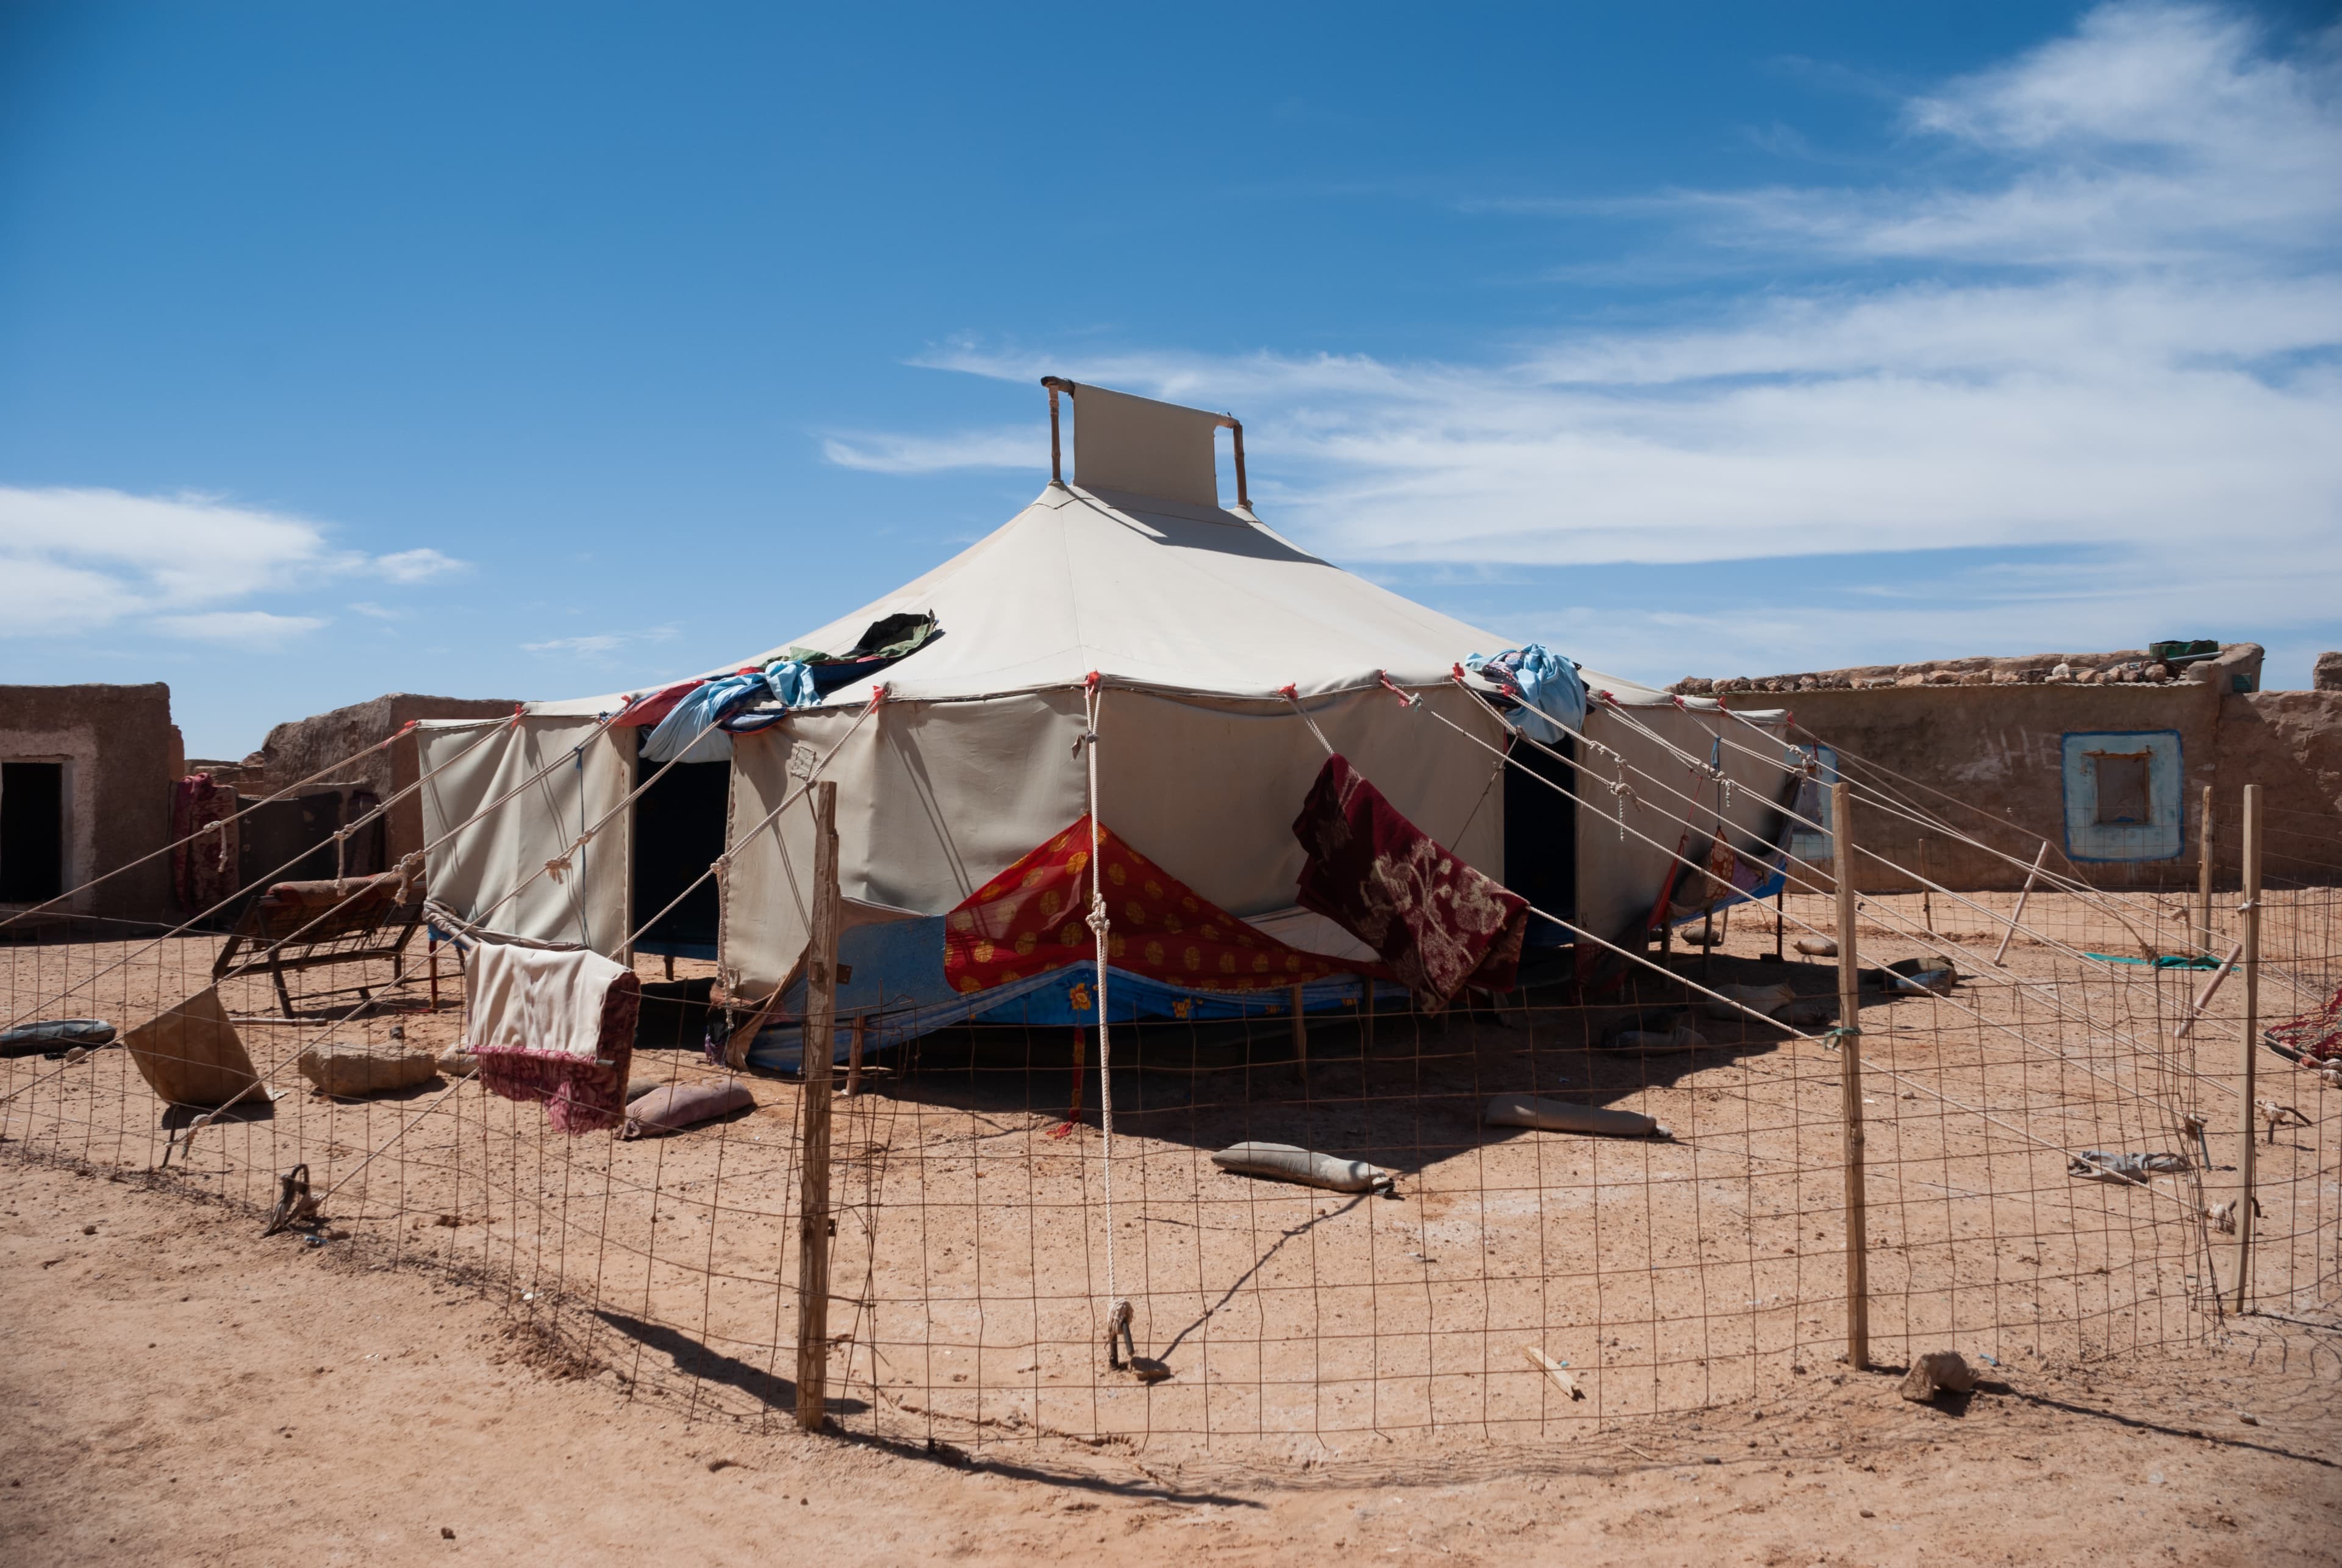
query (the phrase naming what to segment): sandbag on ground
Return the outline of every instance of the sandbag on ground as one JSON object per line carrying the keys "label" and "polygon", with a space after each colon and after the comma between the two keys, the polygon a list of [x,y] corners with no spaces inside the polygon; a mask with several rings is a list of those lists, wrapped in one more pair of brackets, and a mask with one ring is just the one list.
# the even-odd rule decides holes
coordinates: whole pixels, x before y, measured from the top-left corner
{"label": "sandbag on ground", "polygon": [[654,1089],[632,1102],[620,1137],[633,1139],[680,1130],[740,1110],[754,1108],[755,1099],[746,1085],[736,1081],[666,1085]]}
{"label": "sandbag on ground", "polygon": [[1349,1161],[1282,1144],[1248,1142],[1216,1153],[1210,1157],[1219,1167],[1236,1174],[1285,1180],[1339,1192],[1361,1192],[1391,1183],[1392,1174],[1362,1161]]}
{"label": "sandbag on ground", "polygon": [[77,1046],[94,1048],[110,1044],[116,1038],[116,1028],[109,1022],[94,1019],[63,1019],[27,1024],[0,1033],[0,1057],[15,1057],[67,1049]]}
{"label": "sandbag on ground", "polygon": [[1493,1096],[1484,1112],[1484,1121],[1490,1125],[1516,1126],[1540,1130],[1623,1137],[1671,1137],[1669,1131],[1650,1117],[1638,1113],[1583,1105],[1518,1094]]}
{"label": "sandbag on ground", "polygon": [[428,1049],[397,1047],[377,1050],[361,1044],[338,1043],[305,1048],[295,1060],[296,1069],[321,1093],[340,1097],[356,1097],[408,1088],[428,1081],[438,1073],[438,1061]]}

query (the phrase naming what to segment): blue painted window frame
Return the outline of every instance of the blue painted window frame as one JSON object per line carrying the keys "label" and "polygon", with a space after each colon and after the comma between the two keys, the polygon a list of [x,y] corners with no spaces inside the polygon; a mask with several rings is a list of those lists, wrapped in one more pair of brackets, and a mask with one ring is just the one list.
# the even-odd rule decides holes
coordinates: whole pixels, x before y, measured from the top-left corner
{"label": "blue painted window frame", "polygon": [[[2061,736],[2061,807],[2066,853],[2077,863],[2130,864],[2178,859],[2187,853],[2186,765],[2183,736],[2177,729],[2067,732]],[[2094,791],[2076,787],[2085,776],[2088,751],[2119,749],[2126,742],[2147,749],[2151,822],[2130,828],[2096,823]],[[2133,833],[2156,834],[2134,853],[2088,853],[2093,849],[2106,849],[2102,834]],[[2167,742],[2169,773],[2162,766],[2164,745]]]}

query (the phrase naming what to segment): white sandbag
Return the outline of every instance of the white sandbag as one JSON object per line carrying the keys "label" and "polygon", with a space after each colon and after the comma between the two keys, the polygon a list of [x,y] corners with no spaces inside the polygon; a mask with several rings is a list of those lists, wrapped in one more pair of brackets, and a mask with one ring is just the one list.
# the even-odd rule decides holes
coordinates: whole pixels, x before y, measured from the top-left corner
{"label": "white sandbag", "polygon": [[1795,993],[1789,984],[1784,983],[1762,985],[1719,984],[1709,988],[1727,1001],[1703,998],[1703,1010],[1709,1018],[1724,1021],[1745,1019],[1751,1014],[1767,1015],[1794,1000]]}
{"label": "white sandbag", "polygon": [[324,1094],[345,1097],[360,1096],[410,1087],[426,1082],[437,1073],[437,1061],[428,1050],[395,1047],[375,1050],[361,1044],[340,1043],[306,1047],[295,1060],[295,1067]]}
{"label": "white sandbag", "polygon": [[1339,1192],[1355,1193],[1389,1184],[1393,1174],[1362,1161],[1349,1161],[1282,1144],[1246,1142],[1216,1153],[1211,1157],[1216,1164],[1232,1173],[1289,1181]]}
{"label": "white sandbag", "polygon": [[439,1073],[450,1078],[470,1077],[476,1073],[478,1065],[477,1056],[457,1045],[442,1052],[436,1059],[436,1066]]}
{"label": "white sandbag", "polygon": [[1573,1104],[1519,1094],[1503,1094],[1491,1098],[1484,1113],[1484,1122],[1492,1125],[1525,1127],[1538,1130],[1625,1137],[1671,1137],[1669,1131],[1652,1118],[1638,1113]]}

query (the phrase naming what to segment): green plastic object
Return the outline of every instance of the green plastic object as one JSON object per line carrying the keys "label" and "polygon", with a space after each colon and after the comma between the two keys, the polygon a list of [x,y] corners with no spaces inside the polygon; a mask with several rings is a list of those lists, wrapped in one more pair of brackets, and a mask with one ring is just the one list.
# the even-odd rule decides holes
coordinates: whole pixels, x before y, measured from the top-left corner
{"label": "green plastic object", "polygon": [[2147,647],[2150,656],[2170,664],[2192,664],[2217,656],[2221,646],[2216,640],[2197,639],[2194,640],[2168,640],[2150,643]]}

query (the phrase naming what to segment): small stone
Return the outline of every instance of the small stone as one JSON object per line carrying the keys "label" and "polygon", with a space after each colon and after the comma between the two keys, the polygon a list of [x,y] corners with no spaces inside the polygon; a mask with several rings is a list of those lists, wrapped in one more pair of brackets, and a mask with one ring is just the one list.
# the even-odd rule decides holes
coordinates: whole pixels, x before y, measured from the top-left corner
{"label": "small stone", "polygon": [[2244,1412],[2238,1412],[2238,1420],[2244,1424],[2257,1427],[2261,1424],[2258,1419],[2254,1413]]}
{"label": "small stone", "polygon": [[97,1226],[94,1224],[86,1224],[83,1227],[82,1233],[86,1236],[95,1235],[97,1232]]}
{"label": "small stone", "polygon": [[1916,1403],[1927,1403],[1943,1392],[1964,1393],[1973,1391],[1976,1374],[1958,1353],[1950,1350],[1927,1353],[1916,1359],[1900,1388],[1903,1399]]}
{"label": "small stone", "polygon": [[450,1527],[442,1525],[440,1533],[443,1540],[452,1541],[455,1539],[455,1532]]}

